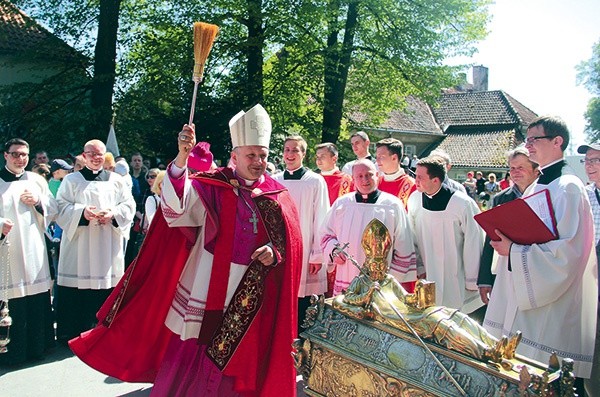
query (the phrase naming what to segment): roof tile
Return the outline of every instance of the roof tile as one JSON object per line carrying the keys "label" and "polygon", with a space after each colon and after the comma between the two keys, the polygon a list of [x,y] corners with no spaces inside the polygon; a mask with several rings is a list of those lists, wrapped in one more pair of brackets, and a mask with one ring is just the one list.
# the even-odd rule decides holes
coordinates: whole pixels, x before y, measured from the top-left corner
{"label": "roof tile", "polygon": [[406,97],[407,107],[403,110],[395,110],[391,111],[388,118],[380,127],[402,131],[429,132],[438,134],[442,132],[438,124],[436,123],[429,106],[422,100],[412,96]]}
{"label": "roof tile", "polygon": [[[406,105],[404,109],[390,111],[386,120],[376,128],[388,129],[398,131],[424,132],[426,133],[441,134],[442,132],[439,126],[436,122],[429,106],[422,100],[412,96],[405,97]],[[352,122],[362,126],[368,125],[369,121],[366,114],[359,112],[354,112],[349,115]]]}
{"label": "roof tile", "polygon": [[447,152],[452,160],[452,164],[456,167],[491,168],[508,168],[506,156],[507,152],[515,147],[520,143],[516,137],[516,133],[514,129],[508,130],[487,131],[467,132],[454,132],[448,135],[440,144],[436,149],[441,149]]}
{"label": "roof tile", "polygon": [[481,92],[472,92],[462,93],[442,94],[439,101],[439,106],[432,109],[438,123],[444,128],[448,126],[504,125],[513,125],[519,123],[519,117],[509,102],[508,98],[503,91],[483,91]]}
{"label": "roof tile", "polygon": [[54,57],[74,56],[77,53],[72,48],[44,28],[9,1],[5,0],[0,0],[0,53],[15,54],[30,53],[33,51],[38,55],[50,55]]}

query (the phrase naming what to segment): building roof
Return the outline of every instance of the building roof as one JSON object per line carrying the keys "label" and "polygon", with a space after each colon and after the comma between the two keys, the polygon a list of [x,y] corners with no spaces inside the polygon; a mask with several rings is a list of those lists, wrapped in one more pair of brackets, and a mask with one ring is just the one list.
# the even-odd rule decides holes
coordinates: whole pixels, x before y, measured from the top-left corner
{"label": "building roof", "polygon": [[410,96],[406,98],[407,106],[404,110],[395,110],[391,111],[388,118],[380,127],[381,128],[403,131],[426,132],[438,134],[442,133],[442,132],[438,124],[437,124],[429,106],[421,99]]}
{"label": "building roof", "polygon": [[0,53],[17,55],[25,53],[29,54],[33,53],[42,56],[49,56],[53,58],[71,56],[78,56],[74,49],[48,31],[31,18],[9,1],[5,0],[0,0]]}
{"label": "building roof", "polygon": [[444,131],[449,127],[474,126],[505,126],[528,125],[531,120],[536,117],[536,114],[519,102],[502,91],[499,90],[495,91],[468,92],[462,93],[446,93],[441,95],[438,106],[432,109],[434,116]]}
{"label": "building roof", "polygon": [[441,149],[448,153],[452,161],[453,166],[477,169],[482,168],[497,168],[506,169],[508,165],[506,157],[507,152],[517,146],[520,142],[514,129],[507,130],[485,131],[456,132],[448,134],[436,149]]}
{"label": "building roof", "polygon": [[[417,132],[437,134],[443,133],[438,124],[437,124],[429,106],[422,100],[412,96],[405,97],[406,105],[404,109],[390,111],[386,120],[374,129],[383,129],[404,132]],[[365,114],[359,112],[355,112],[350,115],[352,122],[363,126],[369,123]],[[369,128],[373,128],[371,125]]]}
{"label": "building roof", "polygon": [[522,125],[526,127],[536,118],[538,117],[538,115],[520,102],[508,94],[503,92],[509,103],[513,108],[516,112],[519,117],[520,117]]}

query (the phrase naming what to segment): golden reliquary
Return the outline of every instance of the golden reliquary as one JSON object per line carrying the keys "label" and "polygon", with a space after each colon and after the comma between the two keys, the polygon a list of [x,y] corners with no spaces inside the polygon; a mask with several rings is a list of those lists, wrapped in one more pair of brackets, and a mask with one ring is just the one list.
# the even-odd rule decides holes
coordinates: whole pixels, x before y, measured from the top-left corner
{"label": "golden reliquary", "polygon": [[478,397],[501,396],[574,396],[573,387],[572,360],[564,359],[561,368],[555,355],[547,366],[515,354],[521,337],[520,333],[499,339],[492,336],[476,322],[459,310],[435,305],[435,283],[421,280],[416,284],[415,293],[408,293],[393,276],[389,275],[387,259],[392,243],[388,230],[380,221],[374,220],[366,227],[361,243],[367,257],[359,275],[353,280],[345,294],[328,299],[314,296],[306,313],[305,330],[294,343],[294,360],[299,373],[303,376],[306,394],[313,396],[463,396]]}

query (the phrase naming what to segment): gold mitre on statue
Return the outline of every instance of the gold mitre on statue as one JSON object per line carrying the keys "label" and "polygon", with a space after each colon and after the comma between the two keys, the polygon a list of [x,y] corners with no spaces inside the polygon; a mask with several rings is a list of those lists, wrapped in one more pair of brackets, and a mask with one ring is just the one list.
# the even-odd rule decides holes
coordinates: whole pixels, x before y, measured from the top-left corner
{"label": "gold mitre on statue", "polygon": [[365,253],[366,258],[366,262],[377,262],[389,269],[389,265],[387,262],[387,258],[392,245],[392,241],[391,236],[386,226],[379,219],[374,219],[366,226],[361,240],[361,244]]}
{"label": "gold mitre on statue", "polygon": [[259,103],[246,112],[241,111],[237,114],[229,121],[229,125],[232,143],[233,148],[241,146],[250,146],[254,145],[269,148],[272,127],[270,117],[264,108]]}

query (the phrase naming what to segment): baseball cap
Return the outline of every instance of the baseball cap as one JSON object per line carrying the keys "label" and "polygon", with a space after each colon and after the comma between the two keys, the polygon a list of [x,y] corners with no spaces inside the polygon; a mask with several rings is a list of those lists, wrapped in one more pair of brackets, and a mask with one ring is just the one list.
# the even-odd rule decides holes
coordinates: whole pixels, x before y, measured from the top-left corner
{"label": "baseball cap", "polygon": [[593,144],[583,145],[579,146],[577,150],[578,153],[583,154],[587,153],[587,152],[589,149],[596,150],[600,151],[600,143],[591,143]]}
{"label": "baseball cap", "polygon": [[60,159],[56,159],[52,161],[50,169],[51,173],[52,173],[60,169],[70,171],[74,168],[70,165],[64,160]]}

